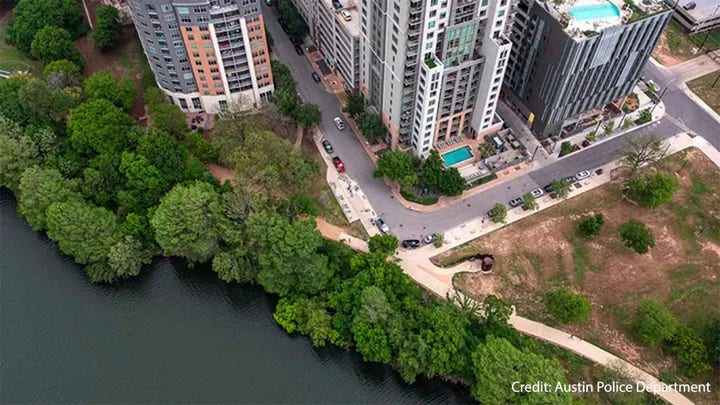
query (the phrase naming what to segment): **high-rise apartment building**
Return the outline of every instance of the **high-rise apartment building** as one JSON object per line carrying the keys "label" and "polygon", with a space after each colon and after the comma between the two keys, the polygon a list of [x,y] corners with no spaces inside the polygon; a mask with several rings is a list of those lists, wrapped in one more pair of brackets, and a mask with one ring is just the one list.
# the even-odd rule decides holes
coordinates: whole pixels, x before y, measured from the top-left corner
{"label": "high-rise apartment building", "polygon": [[544,138],[576,125],[582,114],[629,94],[637,82],[672,12],[664,7],[648,15],[635,11],[616,0],[582,0],[560,3],[537,0],[521,0],[517,3],[511,35],[513,46],[504,85],[504,93],[526,118],[537,137]]}
{"label": "high-rise apartment building", "polygon": [[308,24],[311,38],[317,47],[322,53],[326,62],[342,81],[345,89],[351,91],[359,87],[360,74],[359,72],[360,32],[357,0],[316,0],[311,13],[311,18],[305,20]]}
{"label": "high-rise apartment building", "polygon": [[380,112],[391,136],[391,146],[410,150],[417,156],[426,156],[438,143],[465,136],[475,138],[499,129],[503,123],[494,113],[512,43],[504,36],[509,10],[509,0],[370,0],[360,2],[360,88],[369,103]]}
{"label": "high-rise apartment building", "polygon": [[274,91],[269,52],[259,0],[129,0],[133,21],[158,85],[172,101],[186,111],[218,112],[232,103],[255,104],[265,101]]}

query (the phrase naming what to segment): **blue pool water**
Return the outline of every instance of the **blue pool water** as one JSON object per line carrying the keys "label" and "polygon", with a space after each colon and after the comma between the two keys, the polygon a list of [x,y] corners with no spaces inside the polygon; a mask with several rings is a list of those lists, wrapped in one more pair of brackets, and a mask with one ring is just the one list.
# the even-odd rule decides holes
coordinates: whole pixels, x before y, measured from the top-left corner
{"label": "blue pool water", "polygon": [[604,3],[573,7],[569,9],[569,13],[574,19],[583,21],[586,20],[591,20],[619,17],[620,13],[619,9],[614,4],[607,2]]}
{"label": "blue pool water", "polygon": [[464,147],[456,149],[446,153],[441,154],[441,157],[447,167],[449,167],[461,162],[469,159],[473,157],[470,146],[464,146]]}

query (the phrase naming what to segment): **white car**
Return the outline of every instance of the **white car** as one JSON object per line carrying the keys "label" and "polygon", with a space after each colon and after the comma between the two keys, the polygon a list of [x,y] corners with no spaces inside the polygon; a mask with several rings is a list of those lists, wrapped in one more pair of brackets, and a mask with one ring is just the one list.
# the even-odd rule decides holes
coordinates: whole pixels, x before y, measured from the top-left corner
{"label": "white car", "polygon": [[575,177],[578,181],[588,178],[591,174],[589,171],[585,170],[576,174]]}
{"label": "white car", "polygon": [[423,243],[425,244],[429,244],[433,242],[438,236],[438,235],[434,233],[428,235],[423,238]]}
{"label": "white car", "polygon": [[382,218],[378,217],[375,219],[375,223],[379,229],[382,233],[386,234],[390,233],[390,229],[388,225],[384,222]]}
{"label": "white car", "polygon": [[339,117],[335,117],[333,120],[336,126],[339,130],[344,130],[345,126],[345,125],[341,118]]}
{"label": "white car", "polygon": [[538,198],[544,194],[544,191],[540,188],[538,188],[531,191],[531,195],[535,198]]}

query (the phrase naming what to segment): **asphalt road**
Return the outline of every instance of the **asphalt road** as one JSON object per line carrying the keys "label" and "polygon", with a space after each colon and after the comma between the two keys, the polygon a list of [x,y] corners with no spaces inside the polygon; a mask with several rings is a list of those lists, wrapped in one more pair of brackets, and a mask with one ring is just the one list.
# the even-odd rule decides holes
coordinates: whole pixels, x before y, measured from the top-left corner
{"label": "asphalt road", "polygon": [[[278,24],[276,11],[262,3],[266,29],[270,31],[275,43],[273,49],[278,58],[289,67],[297,83],[298,91],[303,101],[317,104],[322,112],[322,121],[319,126],[345,164],[348,174],[359,183],[378,214],[390,227],[392,232],[401,239],[419,238],[429,233],[441,232],[483,215],[497,202],[505,203],[533,189],[544,186],[552,180],[572,175],[582,170],[591,170],[616,159],[625,142],[623,135],[578,152],[526,175],[521,176],[434,212],[422,213],[408,210],[396,201],[383,181],[372,177],[374,167],[357,139],[348,129],[339,132],[331,120],[341,114],[341,105],[333,93],[327,92],[321,83],[315,83],[311,77],[311,66],[305,57],[296,53],[293,45]],[[649,63],[648,76],[661,86],[671,84],[663,98],[668,115],[656,123],[630,132],[629,134],[652,133],[658,137],[665,139],[684,129],[689,129],[707,139],[715,146],[720,148],[720,125],[681,91],[681,83]]]}

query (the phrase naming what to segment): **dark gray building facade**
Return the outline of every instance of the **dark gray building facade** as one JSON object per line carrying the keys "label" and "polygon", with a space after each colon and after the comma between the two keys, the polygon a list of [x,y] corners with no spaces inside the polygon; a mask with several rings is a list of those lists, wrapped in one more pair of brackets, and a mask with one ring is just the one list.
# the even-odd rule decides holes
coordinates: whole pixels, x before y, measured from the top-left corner
{"label": "dark gray building facade", "polygon": [[516,5],[514,24],[510,35],[513,45],[503,87],[505,97],[527,120],[532,131],[541,139],[559,133],[565,125],[586,111],[601,107],[614,100],[628,95],[636,84],[663,29],[671,16],[671,10],[666,10],[635,20],[629,20],[627,16],[618,17],[622,23],[597,31],[569,32],[567,28],[567,13],[563,16],[548,3],[537,0],[520,0]]}

